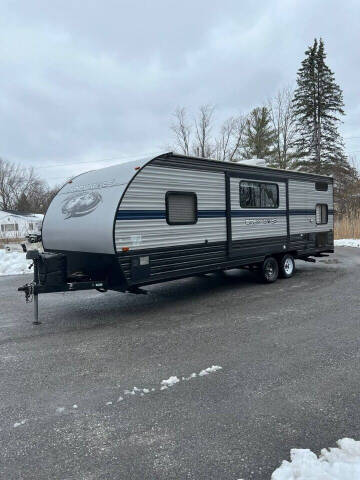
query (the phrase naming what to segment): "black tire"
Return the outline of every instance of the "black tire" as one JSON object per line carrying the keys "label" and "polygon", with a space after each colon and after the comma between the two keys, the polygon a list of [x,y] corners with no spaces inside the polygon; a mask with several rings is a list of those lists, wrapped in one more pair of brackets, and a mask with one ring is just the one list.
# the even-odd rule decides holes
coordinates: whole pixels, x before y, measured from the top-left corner
{"label": "black tire", "polygon": [[273,257],[269,257],[264,260],[264,261],[261,266],[261,276],[262,280],[266,283],[272,283],[276,281],[278,277],[279,272],[279,268],[277,260]]}
{"label": "black tire", "polygon": [[289,254],[284,254],[279,261],[279,276],[282,278],[289,278],[293,276],[295,271],[295,262],[293,256]]}

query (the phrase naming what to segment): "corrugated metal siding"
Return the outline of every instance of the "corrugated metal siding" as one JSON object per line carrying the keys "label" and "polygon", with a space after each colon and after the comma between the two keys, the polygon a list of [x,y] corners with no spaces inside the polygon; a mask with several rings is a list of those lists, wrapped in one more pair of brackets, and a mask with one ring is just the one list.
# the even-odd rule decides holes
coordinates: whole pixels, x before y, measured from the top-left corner
{"label": "corrugated metal siding", "polygon": [[[151,283],[166,278],[180,276],[185,276],[190,272],[196,270],[201,271],[226,267],[228,262],[225,243],[208,245],[188,247],[182,247],[166,249],[162,249],[159,251],[151,251],[150,270],[150,276],[146,280]],[[126,279],[130,284],[134,283],[131,274],[131,259],[136,254],[129,252],[129,254],[121,254],[119,257],[119,262]]]}
{"label": "corrugated metal siding", "polygon": [[[120,218],[116,221],[115,230],[115,242],[117,251],[126,246],[132,250],[201,243],[206,241],[211,242],[226,241],[225,200],[225,179],[223,173],[206,172],[197,170],[185,170],[173,168],[166,168],[149,165],[138,174],[128,188],[120,205],[118,213]],[[168,225],[165,216],[165,196],[167,191],[182,191],[195,192],[197,197],[199,216],[197,223],[193,225]],[[150,217],[137,220],[126,218],[126,212],[140,212],[148,212]],[[202,211],[212,211],[220,216],[207,218],[200,215]],[[124,218],[120,217],[125,214]]]}
{"label": "corrugated metal siding", "polygon": [[[327,192],[315,190],[315,182],[305,182],[290,180],[289,183],[289,205],[291,214],[290,217],[290,234],[306,233],[327,231],[333,229],[333,214],[329,213],[328,223],[324,225],[317,225],[316,223],[315,214],[316,204],[323,203],[328,205],[329,211],[333,211],[333,188],[332,184],[329,184]],[[309,213],[305,214],[295,214],[296,210],[309,210]]]}
{"label": "corrugated metal siding", "polygon": [[[230,180],[231,189],[232,231],[232,239],[236,240],[256,238],[280,236],[286,236],[287,231],[286,214],[285,216],[286,206],[286,188],[285,183],[279,182],[279,207],[276,209],[255,209],[257,208],[245,209],[240,207],[239,188],[239,182],[248,180],[246,177],[242,178],[236,178],[232,177]],[[248,212],[248,217],[240,217],[236,216],[236,212]],[[264,216],[256,216],[259,212],[264,213]],[[281,210],[281,215],[277,214]],[[262,183],[268,183],[263,180]],[[276,182],[267,182],[270,183],[278,183]],[[248,181],[254,181],[250,179]]]}

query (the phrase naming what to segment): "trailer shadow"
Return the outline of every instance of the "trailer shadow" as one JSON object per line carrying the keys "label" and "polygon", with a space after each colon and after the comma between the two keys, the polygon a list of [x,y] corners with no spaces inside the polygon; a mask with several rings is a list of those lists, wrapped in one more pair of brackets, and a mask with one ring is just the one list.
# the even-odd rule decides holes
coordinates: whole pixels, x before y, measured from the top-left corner
{"label": "trailer shadow", "polygon": [[311,281],[323,272],[332,272],[331,276],[341,274],[338,270],[343,270],[339,264],[335,263],[298,264],[296,274],[293,278],[286,280],[280,280],[273,284],[263,284],[256,273],[238,269],[198,275],[144,287],[148,291],[147,295],[124,294],[110,291],[104,294],[94,291],[74,292],[63,294],[48,294],[41,297],[40,306],[40,319],[44,322],[41,327],[33,332],[41,335],[41,331],[68,331],[119,326],[126,325],[130,328],[137,328],[142,325],[155,322],[166,323],[203,316],[214,310],[221,310],[221,305],[226,306],[236,294],[241,301],[247,302],[251,300],[257,302],[262,296],[267,296],[269,300],[277,298],[277,294],[296,292],[298,288],[306,288],[309,281],[309,288],[318,289],[324,283]]}
{"label": "trailer shadow", "polygon": [[[233,270],[226,272],[208,273],[144,287],[148,295],[136,295],[128,293],[124,294],[115,292],[99,293],[94,291],[88,292],[73,292],[64,294],[49,294],[42,298],[41,304],[45,324],[58,324],[60,316],[62,326],[78,328],[94,328],[117,324],[141,319],[145,321],[150,316],[178,313],[189,314],[196,308],[201,309],[203,301],[209,299],[221,299],[225,292],[231,295],[234,291],[253,290],[253,286],[261,284],[256,274],[242,270]],[[51,308],[46,298],[51,298]],[[62,301],[58,302],[61,295]]]}
{"label": "trailer shadow", "polygon": [[[102,327],[135,323],[137,324],[157,320],[161,321],[165,318],[167,323],[175,318],[183,318],[206,314],[209,309],[218,308],[236,293],[247,301],[250,296],[256,298],[260,295],[274,295],[282,282],[295,285],[305,277],[316,275],[315,271],[311,271],[306,267],[297,269],[297,275],[288,280],[280,280],[274,284],[263,284],[256,273],[236,269],[223,272],[209,273],[149,286],[146,295],[120,294],[115,292],[110,292],[103,294],[96,292],[89,292],[85,300],[82,293],[66,294],[63,302],[56,305],[52,302],[52,311],[46,322],[53,324],[59,321],[60,315],[62,327],[81,329],[86,328],[102,328]],[[324,266],[319,267],[327,270],[330,267]]]}

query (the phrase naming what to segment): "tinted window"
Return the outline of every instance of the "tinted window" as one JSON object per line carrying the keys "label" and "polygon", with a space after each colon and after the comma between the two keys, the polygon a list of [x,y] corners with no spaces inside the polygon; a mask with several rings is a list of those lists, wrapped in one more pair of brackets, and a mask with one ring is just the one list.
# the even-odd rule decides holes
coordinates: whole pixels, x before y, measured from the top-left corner
{"label": "tinted window", "polygon": [[278,184],[256,182],[240,181],[240,206],[243,208],[278,208],[279,204]]}
{"label": "tinted window", "polygon": [[240,204],[242,208],[261,208],[261,196],[260,183],[254,182],[249,182],[241,181],[240,184]]}
{"label": "tinted window", "polygon": [[328,189],[328,184],[325,182],[316,182],[315,185],[315,189],[319,191],[327,191]]}
{"label": "tinted window", "polygon": [[167,223],[171,225],[186,225],[195,224],[197,221],[197,197],[195,193],[191,192],[167,192],[166,197],[166,215]]}
{"label": "tinted window", "polygon": [[261,187],[261,206],[264,208],[277,208],[278,206],[278,188],[277,184],[262,184]]}

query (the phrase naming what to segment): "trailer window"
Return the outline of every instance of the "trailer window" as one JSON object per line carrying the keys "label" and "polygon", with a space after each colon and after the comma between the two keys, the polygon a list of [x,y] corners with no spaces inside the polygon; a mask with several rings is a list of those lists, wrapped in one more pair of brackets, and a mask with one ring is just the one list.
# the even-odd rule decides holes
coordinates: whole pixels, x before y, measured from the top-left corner
{"label": "trailer window", "polygon": [[316,182],[315,185],[315,189],[318,191],[327,191],[328,189],[328,184],[325,182]]}
{"label": "trailer window", "polygon": [[193,192],[183,192],[176,191],[172,192],[166,192],[166,220],[169,225],[187,225],[196,224],[198,215],[197,210],[197,195]]}
{"label": "trailer window", "polygon": [[279,198],[278,185],[271,183],[252,182],[246,181],[240,181],[240,206],[243,208],[278,208],[279,204]]}
{"label": "trailer window", "polygon": [[317,204],[316,207],[316,223],[321,225],[322,224],[327,224],[328,222],[328,205],[326,204]]}

